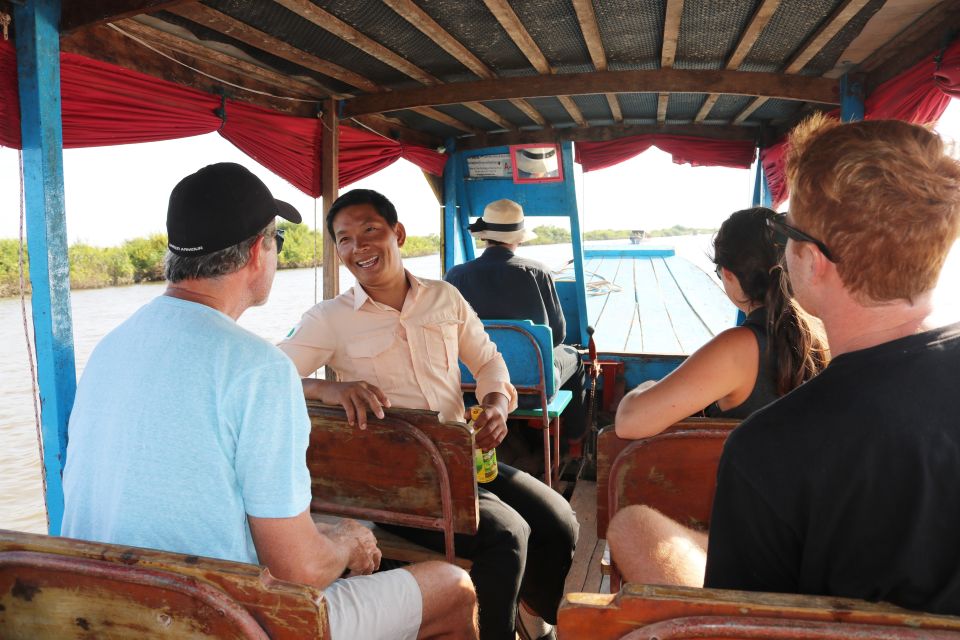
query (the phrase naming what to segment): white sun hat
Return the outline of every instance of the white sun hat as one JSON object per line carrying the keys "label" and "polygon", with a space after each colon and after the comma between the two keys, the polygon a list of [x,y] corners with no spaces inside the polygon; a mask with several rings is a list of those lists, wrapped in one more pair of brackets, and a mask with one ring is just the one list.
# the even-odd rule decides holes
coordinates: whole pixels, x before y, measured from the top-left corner
{"label": "white sun hat", "polygon": [[524,216],[522,208],[518,203],[508,199],[502,199],[490,203],[485,207],[483,216],[469,226],[472,236],[482,240],[492,240],[512,244],[519,244],[537,238],[536,233],[524,228]]}
{"label": "white sun hat", "polygon": [[547,146],[543,147],[533,147],[517,149],[516,156],[517,170],[532,175],[544,176],[549,175],[557,175],[558,170],[557,153],[556,147],[552,146]]}

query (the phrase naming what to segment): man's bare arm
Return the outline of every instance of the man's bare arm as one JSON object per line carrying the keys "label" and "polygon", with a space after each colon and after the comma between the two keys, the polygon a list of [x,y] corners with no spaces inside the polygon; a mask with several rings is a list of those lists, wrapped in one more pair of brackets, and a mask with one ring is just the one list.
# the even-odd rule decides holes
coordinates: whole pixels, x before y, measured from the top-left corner
{"label": "man's bare arm", "polygon": [[260,563],[268,568],[276,578],[325,588],[348,570],[356,575],[372,573],[379,565],[380,553],[373,535],[369,529],[352,520],[344,520],[333,526],[323,526],[323,534],[313,522],[307,510],[293,518],[259,518],[248,515],[251,532]]}
{"label": "man's bare arm", "polygon": [[340,382],[307,378],[303,378],[302,382],[305,398],[309,400],[314,400],[333,405],[338,404],[344,407],[350,425],[356,424],[362,429],[366,427],[367,413],[368,409],[381,420],[384,416],[383,408],[391,406],[389,400],[383,392],[377,387],[362,381],[346,382]]}

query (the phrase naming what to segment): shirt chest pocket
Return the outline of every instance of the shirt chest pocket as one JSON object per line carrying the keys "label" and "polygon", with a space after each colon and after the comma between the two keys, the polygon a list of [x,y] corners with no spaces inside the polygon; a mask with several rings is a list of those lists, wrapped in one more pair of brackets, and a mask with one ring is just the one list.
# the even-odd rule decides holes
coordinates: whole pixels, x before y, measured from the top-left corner
{"label": "shirt chest pocket", "polygon": [[427,356],[433,370],[448,371],[458,367],[459,340],[458,335],[461,321],[454,317],[440,317],[426,320],[422,326]]}
{"label": "shirt chest pocket", "polygon": [[362,380],[382,388],[386,385],[387,381],[385,374],[389,371],[390,365],[387,353],[397,339],[393,330],[382,330],[356,336],[346,346],[345,352],[350,362],[340,374],[345,381]]}

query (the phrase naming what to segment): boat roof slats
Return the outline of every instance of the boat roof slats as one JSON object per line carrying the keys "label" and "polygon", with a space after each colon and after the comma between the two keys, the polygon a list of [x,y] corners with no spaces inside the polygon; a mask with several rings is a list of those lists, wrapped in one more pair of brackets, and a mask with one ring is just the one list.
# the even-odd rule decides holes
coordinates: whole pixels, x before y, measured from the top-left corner
{"label": "boat roof slats", "polygon": [[719,98],[711,111],[710,118],[727,121],[730,120],[744,109],[752,100],[751,98],[742,96],[732,96],[726,95]]}
{"label": "boat roof slats", "polygon": [[573,99],[575,103],[580,109],[586,119],[593,122],[612,124],[613,120],[609,105],[606,99],[603,95],[595,94],[576,96]]}
{"label": "boat roof slats", "polygon": [[[390,131],[414,143],[442,144],[440,136],[471,137],[473,146],[486,134],[508,130],[510,143],[564,139],[597,140],[630,133],[626,126],[613,131],[609,125],[651,123],[663,125],[754,127],[768,121],[771,140],[778,137],[813,108],[836,108],[841,73],[864,71],[867,90],[938,48],[944,33],[960,27],[960,0],[726,0],[378,0],[186,0],[170,2],[151,1],[64,13],[72,32],[61,38],[65,50],[112,62],[206,91],[223,91],[232,98],[304,116],[315,112],[317,105],[284,102],[257,91],[280,96],[342,99],[345,117],[402,111],[407,128]],[[182,66],[100,24],[110,21],[143,25],[137,36],[172,53]],[[183,64],[211,75],[192,79]],[[219,85],[216,77],[252,90]],[[643,90],[645,94],[622,94],[621,90]]]}
{"label": "boat roof slats", "polygon": [[[455,104],[450,105],[439,105],[433,108],[438,111],[446,114],[468,125],[480,130],[499,129],[502,128],[475,111],[463,105]],[[515,127],[514,123],[507,122],[510,127]]]}
{"label": "boat roof slats", "polygon": [[558,127],[573,126],[574,124],[569,113],[556,97],[544,97],[542,98],[531,98],[527,100],[552,126]]}
{"label": "boat roof slats", "polygon": [[696,115],[706,98],[706,94],[695,93],[671,93],[669,97],[668,109],[666,116],[667,121],[675,120],[678,123],[690,122]]}
{"label": "boat roof slats", "polygon": [[[378,85],[390,86],[395,83],[403,83],[411,87],[418,85],[390,66],[326,30],[319,28],[308,20],[273,2],[249,2],[245,0],[205,0],[210,7],[235,19],[250,25],[271,24],[274,37],[310,55],[327,60],[347,69]],[[188,4],[172,9],[177,13],[188,10]]]}
{"label": "boat roof slats", "polygon": [[740,67],[741,71],[774,72],[784,68],[793,54],[802,48],[803,44],[815,33],[819,25],[827,20],[837,5],[842,4],[842,0],[783,0]]}
{"label": "boat roof slats", "polygon": [[760,1],[746,2],[739,0],[708,0],[704,2],[688,2],[684,4],[683,11],[681,36],[678,45],[674,67],[681,69],[722,69],[737,44],[739,37],[753,14]]}
{"label": "boat roof slats", "polygon": [[388,116],[400,120],[405,126],[425,132],[436,137],[440,140],[459,135],[461,131],[455,128],[425,116],[412,110],[402,110],[394,112],[387,112]]}
{"label": "boat roof slats", "polygon": [[841,56],[850,44],[860,33],[869,20],[882,8],[887,0],[871,0],[827,43],[810,61],[804,68],[802,73],[814,75],[822,75],[831,70],[839,60]]}
{"label": "boat roof slats", "polygon": [[513,102],[508,100],[493,100],[491,101],[483,101],[483,104],[498,114],[512,122],[519,127],[533,125],[537,124],[532,119]]}
{"label": "boat roof slats", "polygon": [[[565,65],[579,65],[591,60],[579,23],[569,0],[541,0],[537,2],[513,2],[511,5],[532,38],[553,67],[559,68]],[[587,70],[593,70],[592,64]]]}
{"label": "boat roof slats", "polygon": [[497,21],[492,19],[490,12],[484,4],[475,0],[419,0],[417,4],[448,32],[471,51],[498,75],[510,70],[529,68],[529,63],[521,51]]}
{"label": "boat roof slats", "polygon": [[651,93],[620,93],[618,96],[625,122],[628,121],[646,120],[652,117],[655,119],[655,115],[657,106],[657,94]]}
{"label": "boat roof slats", "polygon": [[334,2],[325,7],[326,11],[352,26],[363,34],[421,69],[424,73],[444,82],[476,80],[477,76],[459,61],[418,29],[413,29],[407,21],[393,10],[384,4],[355,3],[351,2]]}
{"label": "boat roof slats", "polygon": [[[751,119],[760,121],[782,122],[791,118],[796,112],[797,106],[796,102],[781,100],[774,100],[772,99],[765,102],[751,115]],[[824,109],[829,109],[830,105],[824,105]]]}
{"label": "boat roof slats", "polygon": [[635,68],[659,68],[662,48],[662,34],[666,3],[665,0],[653,0],[642,2],[635,2],[628,0],[608,0],[594,5],[602,40],[606,49],[610,69],[614,70],[622,68],[616,65],[641,65]]}

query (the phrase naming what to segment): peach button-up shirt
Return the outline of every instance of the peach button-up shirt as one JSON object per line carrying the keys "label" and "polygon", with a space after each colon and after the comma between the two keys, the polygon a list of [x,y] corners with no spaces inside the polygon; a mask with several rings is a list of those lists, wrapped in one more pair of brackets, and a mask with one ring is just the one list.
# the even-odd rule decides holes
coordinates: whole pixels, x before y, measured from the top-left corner
{"label": "peach button-up shirt", "polygon": [[464,408],[458,359],[463,361],[477,381],[476,396],[482,399],[490,392],[500,392],[508,398],[510,411],[516,408],[517,396],[504,361],[484,330],[481,322],[456,288],[446,282],[417,278],[407,272],[410,288],[400,311],[373,301],[359,284],[333,299],[320,302],[305,313],[300,322],[278,346],[289,356],[303,377],[326,365],[333,367],[343,381],[365,381],[380,388],[394,407],[435,410],[443,421],[463,421]]}

